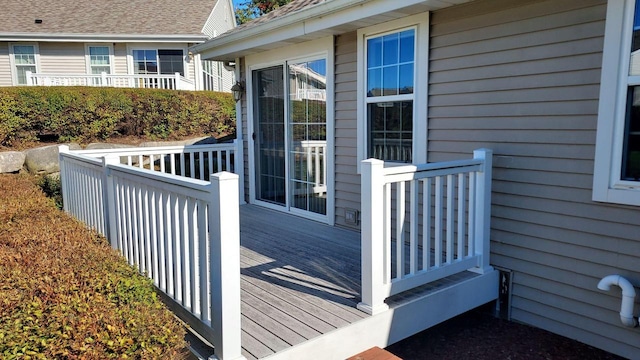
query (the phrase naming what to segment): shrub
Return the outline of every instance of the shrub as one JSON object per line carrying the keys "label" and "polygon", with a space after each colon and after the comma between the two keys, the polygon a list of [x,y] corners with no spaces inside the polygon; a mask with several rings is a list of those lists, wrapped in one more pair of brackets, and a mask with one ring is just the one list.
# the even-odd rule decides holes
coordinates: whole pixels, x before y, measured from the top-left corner
{"label": "shrub", "polygon": [[24,141],[32,141],[39,135],[56,135],[62,141],[72,141],[85,142],[115,138],[122,136],[146,136],[152,139],[177,139],[182,137],[200,135],[223,136],[235,132],[235,104],[231,95],[227,93],[178,91],[154,89],[101,88],[85,87],[9,87],[0,89],[0,146],[13,146]]}
{"label": "shrub", "polygon": [[94,359],[117,358],[181,358],[185,356],[184,329],[158,299],[150,280],[140,275],[106,243],[105,239],[57,209],[37,188],[28,177],[20,175],[1,175],[0,180],[0,191],[3,195],[0,199],[0,359],[27,358],[73,358]]}

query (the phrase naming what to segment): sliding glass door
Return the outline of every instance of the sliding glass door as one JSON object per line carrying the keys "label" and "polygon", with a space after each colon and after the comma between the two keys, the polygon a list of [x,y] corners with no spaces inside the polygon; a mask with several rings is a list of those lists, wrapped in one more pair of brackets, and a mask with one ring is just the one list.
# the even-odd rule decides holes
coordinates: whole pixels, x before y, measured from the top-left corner
{"label": "sliding glass door", "polygon": [[280,206],[289,211],[323,215],[327,215],[327,154],[326,77],[327,72],[325,59],[308,61],[289,62],[285,65],[261,69],[253,71],[255,177],[256,200]]}

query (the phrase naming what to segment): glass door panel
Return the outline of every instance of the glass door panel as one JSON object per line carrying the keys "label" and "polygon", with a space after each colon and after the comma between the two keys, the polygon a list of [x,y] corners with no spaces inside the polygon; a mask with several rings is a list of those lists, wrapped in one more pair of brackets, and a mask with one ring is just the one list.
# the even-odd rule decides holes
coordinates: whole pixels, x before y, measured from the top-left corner
{"label": "glass door panel", "polygon": [[326,101],[326,59],[307,61],[308,62],[290,63],[288,67],[289,89],[289,171],[290,207],[319,214],[326,215],[327,177]]}
{"label": "glass door panel", "polygon": [[286,206],[286,177],[285,154],[285,139],[284,88],[283,77],[284,73],[283,66],[279,66],[253,71],[255,128],[255,163],[256,199],[279,205]]}

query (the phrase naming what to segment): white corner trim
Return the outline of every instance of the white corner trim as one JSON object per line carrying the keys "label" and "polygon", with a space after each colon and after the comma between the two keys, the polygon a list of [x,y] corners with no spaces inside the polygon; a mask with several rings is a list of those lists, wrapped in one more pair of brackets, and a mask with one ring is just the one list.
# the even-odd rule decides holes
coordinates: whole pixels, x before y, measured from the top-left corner
{"label": "white corner trim", "polygon": [[599,101],[593,183],[592,200],[596,201],[632,205],[640,205],[640,183],[625,181],[620,180],[622,150],[624,134],[626,99],[631,39],[634,10],[634,0],[629,0],[608,2],[607,9]]}

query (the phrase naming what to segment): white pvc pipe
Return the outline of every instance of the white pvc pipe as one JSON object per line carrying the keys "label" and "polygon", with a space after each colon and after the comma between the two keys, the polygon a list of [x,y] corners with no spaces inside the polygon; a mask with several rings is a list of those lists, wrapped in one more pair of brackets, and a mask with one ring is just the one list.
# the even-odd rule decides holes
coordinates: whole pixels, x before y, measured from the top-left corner
{"label": "white pvc pipe", "polygon": [[625,278],[619,275],[609,275],[600,280],[597,286],[599,290],[609,291],[612,285],[619,286],[622,290],[622,299],[620,315],[621,321],[625,326],[632,327],[638,326],[638,321],[633,315],[633,310],[636,293],[632,284]]}

